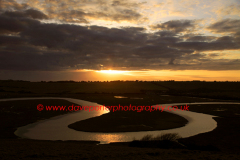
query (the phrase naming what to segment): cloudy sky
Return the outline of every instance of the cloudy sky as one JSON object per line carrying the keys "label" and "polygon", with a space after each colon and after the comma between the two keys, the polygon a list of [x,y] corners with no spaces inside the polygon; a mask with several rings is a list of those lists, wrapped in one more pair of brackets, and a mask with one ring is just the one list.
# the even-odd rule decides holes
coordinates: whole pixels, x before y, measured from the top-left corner
{"label": "cloudy sky", "polygon": [[223,81],[227,80],[232,81],[240,80],[240,0],[147,0],[49,0],[0,0],[0,79],[15,79],[36,81],[47,80],[121,80],[166,80],[170,79],[179,80],[205,80],[209,81],[216,80]]}

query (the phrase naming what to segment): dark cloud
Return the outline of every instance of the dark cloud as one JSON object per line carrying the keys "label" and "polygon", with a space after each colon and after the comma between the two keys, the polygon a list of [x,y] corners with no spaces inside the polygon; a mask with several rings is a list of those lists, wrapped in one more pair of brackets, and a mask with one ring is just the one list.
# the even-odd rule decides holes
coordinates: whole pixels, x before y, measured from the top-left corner
{"label": "dark cloud", "polygon": [[[209,70],[240,69],[240,62],[226,59],[215,59],[219,55],[211,56],[200,52],[207,51],[214,51],[240,49],[240,43],[236,43],[236,37],[231,36],[213,37],[201,35],[178,35],[178,32],[182,32],[185,25],[178,27],[172,27],[168,30],[159,31],[154,33],[147,33],[145,28],[136,27],[109,28],[97,26],[84,26],[65,24],[42,23],[32,17],[17,17],[12,14],[6,14],[6,12],[0,15],[0,27],[2,34],[0,37],[0,70],[42,70],[51,71],[56,70],[97,69],[102,65],[101,69],[125,69],[129,70],[150,69],[204,69]],[[174,21],[166,22],[167,25]],[[185,24],[185,20],[183,22],[177,24]]]}
{"label": "dark cloud", "polygon": [[171,21],[170,21],[163,23],[151,26],[152,29],[159,30],[167,30],[172,31],[178,33],[178,32],[182,32],[192,30],[195,28],[195,21],[189,20],[173,20]]}
{"label": "dark cloud", "polygon": [[139,20],[142,16],[142,15],[134,10],[128,9],[120,9],[122,10],[117,10],[117,12],[110,13],[105,11],[99,12],[93,12],[87,13],[83,11],[79,11],[73,10],[67,12],[63,12],[56,15],[58,18],[64,21],[69,22],[88,23],[89,23],[89,20],[94,19],[112,21],[118,21],[116,22],[125,21],[129,21],[133,22]]}
{"label": "dark cloud", "polygon": [[3,45],[17,45],[25,43],[24,42],[24,41],[21,37],[9,36],[0,36],[0,46]]}
{"label": "dark cloud", "polygon": [[213,36],[209,36],[199,35],[186,35],[182,38],[186,39],[186,41],[195,42],[210,42],[216,40],[217,38]]}
{"label": "dark cloud", "polygon": [[[137,11],[137,8],[141,6],[144,3],[139,3],[131,2],[124,0],[119,1],[115,0],[111,1],[107,0],[90,0],[92,1],[85,0],[81,1],[63,0],[39,1],[34,1],[23,3],[19,3],[15,0],[0,0],[1,6],[0,13],[5,12],[5,15],[15,17],[27,17],[37,19],[47,19],[47,18],[69,23],[88,23],[92,20],[100,20],[121,22],[122,21],[128,21],[134,23],[138,23],[140,19],[142,22],[147,20],[147,18],[142,16],[142,14]],[[41,10],[42,12],[38,11]]]}
{"label": "dark cloud", "polygon": [[144,3],[143,1],[143,3],[139,3],[129,2],[125,0],[113,0],[112,2],[112,6],[117,6],[132,7],[138,7]]}
{"label": "dark cloud", "polygon": [[208,29],[212,31],[212,32],[221,33],[227,32],[234,33],[239,32],[240,30],[240,20],[234,19],[224,19],[226,20],[219,21],[213,24],[212,24],[208,27],[206,28]]}
{"label": "dark cloud", "polygon": [[154,34],[158,34],[162,37],[172,37],[176,36],[176,33],[175,33],[171,31],[160,31]]}
{"label": "dark cloud", "polygon": [[27,18],[21,18],[11,17],[10,15],[10,17],[3,14],[1,15],[0,16],[0,34],[6,33],[19,32],[20,32],[28,28],[35,27],[33,26],[37,25],[41,23],[39,21]]}
{"label": "dark cloud", "polygon": [[221,50],[225,50],[240,49],[240,44],[235,42],[230,41],[232,40],[227,39],[223,40],[219,39],[218,40],[210,42],[181,42],[173,44],[172,43],[172,47],[176,47],[180,49],[190,49],[198,51],[208,51]]}
{"label": "dark cloud", "polygon": [[32,9],[27,9],[29,10],[21,11],[7,11],[2,14],[4,16],[19,18],[26,17],[26,18],[41,19],[47,19],[47,16],[43,13],[39,11]]}

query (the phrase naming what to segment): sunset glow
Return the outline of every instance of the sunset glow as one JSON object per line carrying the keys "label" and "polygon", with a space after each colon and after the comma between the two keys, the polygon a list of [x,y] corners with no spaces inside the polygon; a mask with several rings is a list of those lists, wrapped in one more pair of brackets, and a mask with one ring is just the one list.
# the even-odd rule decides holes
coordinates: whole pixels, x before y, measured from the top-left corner
{"label": "sunset glow", "polygon": [[[79,80],[86,79],[92,81],[99,79],[117,79],[126,80],[130,79],[165,80],[171,79],[178,80],[182,79],[227,80],[239,80],[240,66],[240,2],[236,0],[217,0],[213,1],[201,0],[151,0],[147,1],[139,0],[93,0],[89,1],[55,0],[47,1],[25,0],[17,1],[1,0],[0,24],[5,24],[0,26],[0,42],[5,42],[0,44],[0,79],[20,79],[40,81],[46,79],[70,79]],[[77,75],[71,74],[77,70]],[[49,76],[39,76],[40,74]]]}
{"label": "sunset glow", "polygon": [[126,71],[114,70],[101,70],[99,71],[95,71],[97,72],[111,74],[118,74],[127,73],[130,71]]}

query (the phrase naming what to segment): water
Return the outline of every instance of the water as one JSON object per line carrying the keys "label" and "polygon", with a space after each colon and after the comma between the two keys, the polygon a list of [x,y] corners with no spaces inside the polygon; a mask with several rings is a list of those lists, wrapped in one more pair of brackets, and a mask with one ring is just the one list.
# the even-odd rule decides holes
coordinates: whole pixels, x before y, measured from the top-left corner
{"label": "water", "polygon": [[114,98],[127,98],[129,97],[119,96],[114,96]]}
{"label": "water", "polygon": [[[177,133],[184,138],[196,135],[202,133],[211,131],[217,127],[217,122],[212,118],[215,116],[205,114],[188,111],[172,111],[164,110],[181,116],[185,118],[189,121],[185,126],[179,128],[157,131],[126,132],[112,133],[104,133],[90,132],[76,131],[67,127],[68,125],[78,121],[98,116],[109,113],[110,112],[106,109],[103,110],[95,111],[79,111],[59,116],[53,117],[49,119],[41,121],[21,127],[19,127],[15,133],[18,136],[24,138],[43,140],[88,140],[99,141],[102,143],[119,142],[123,142],[132,141],[135,137],[135,139],[139,139],[147,134],[151,134],[155,136],[164,133]],[[1,99],[0,101],[19,100],[42,99],[62,99],[83,106],[102,106],[96,103],[76,99],[68,98],[44,97],[40,98],[23,98],[5,99]],[[195,104],[240,104],[240,103],[228,102],[199,102],[197,103],[185,103],[163,104],[157,104],[163,106],[187,105],[189,106]]]}

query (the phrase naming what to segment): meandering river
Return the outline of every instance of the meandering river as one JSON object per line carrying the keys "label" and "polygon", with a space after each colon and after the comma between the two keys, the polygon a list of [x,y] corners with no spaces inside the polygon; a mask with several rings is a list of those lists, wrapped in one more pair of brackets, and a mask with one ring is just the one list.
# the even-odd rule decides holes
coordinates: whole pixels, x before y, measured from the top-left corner
{"label": "meandering river", "polygon": [[[177,133],[184,138],[196,135],[202,133],[211,131],[217,127],[217,122],[213,118],[214,116],[206,114],[199,113],[188,111],[180,111],[182,110],[174,111],[168,111],[166,106],[165,111],[173,113],[181,116],[188,120],[188,122],[185,126],[178,128],[171,129],[158,131],[151,131],[129,132],[110,133],[106,133],[88,132],[78,131],[68,128],[68,125],[73,123],[79,121],[109,113],[107,109],[96,111],[97,110],[90,111],[79,111],[58,116],[49,119],[36,122],[19,128],[15,131],[15,135],[24,138],[43,140],[88,140],[99,141],[102,143],[119,142],[123,142],[132,141],[135,137],[135,139],[139,139],[147,134],[158,135],[162,133]],[[83,106],[102,106],[96,103],[77,99],[69,98],[43,97],[39,98],[23,98],[1,99],[0,101],[24,100],[43,99],[59,99],[66,100],[73,103]],[[156,104],[163,106],[189,105],[204,104],[240,104],[235,102],[198,102],[196,103],[184,103],[162,104]]]}

